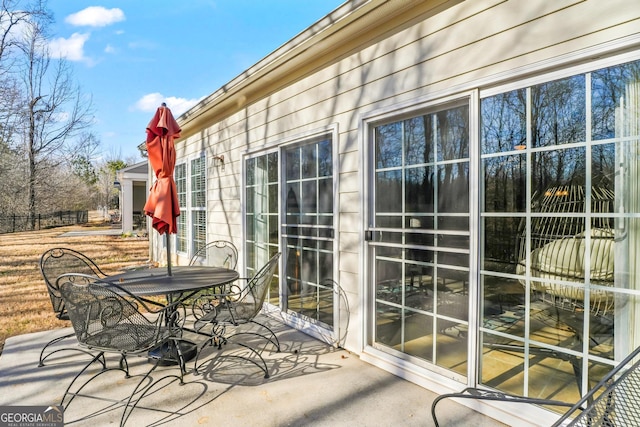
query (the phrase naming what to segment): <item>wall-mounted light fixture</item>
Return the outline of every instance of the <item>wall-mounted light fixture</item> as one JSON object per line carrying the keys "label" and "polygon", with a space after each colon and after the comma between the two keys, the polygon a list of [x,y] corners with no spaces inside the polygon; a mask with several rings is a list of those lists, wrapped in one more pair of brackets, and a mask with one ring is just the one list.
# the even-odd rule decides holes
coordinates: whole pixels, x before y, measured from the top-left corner
{"label": "wall-mounted light fixture", "polygon": [[119,181],[117,180],[113,182],[113,187],[119,190],[121,189],[121,185]]}
{"label": "wall-mounted light fixture", "polygon": [[222,167],[220,168],[224,171],[225,168],[224,155],[214,155],[213,158],[213,166],[217,168],[218,167]]}

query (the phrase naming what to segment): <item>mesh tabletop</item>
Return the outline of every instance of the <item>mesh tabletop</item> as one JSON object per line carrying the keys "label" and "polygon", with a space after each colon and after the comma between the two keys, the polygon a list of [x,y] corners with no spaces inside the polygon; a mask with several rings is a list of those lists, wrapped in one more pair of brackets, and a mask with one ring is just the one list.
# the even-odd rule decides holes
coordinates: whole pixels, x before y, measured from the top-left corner
{"label": "mesh tabletop", "polygon": [[136,270],[109,276],[103,280],[116,284],[135,295],[144,296],[158,295],[187,292],[210,287],[224,285],[238,279],[239,275],[237,271],[225,268],[204,266],[185,266],[181,267],[173,267],[171,277],[167,273],[166,268],[158,268],[143,270]]}

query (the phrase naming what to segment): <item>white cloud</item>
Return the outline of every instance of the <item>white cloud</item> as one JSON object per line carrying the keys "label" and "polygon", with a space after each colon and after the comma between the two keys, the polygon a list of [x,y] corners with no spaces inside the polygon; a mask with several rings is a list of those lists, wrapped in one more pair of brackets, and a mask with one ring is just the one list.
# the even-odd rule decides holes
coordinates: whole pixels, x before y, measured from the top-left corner
{"label": "white cloud", "polygon": [[165,97],[160,93],[156,92],[145,95],[136,102],[134,109],[146,112],[154,112],[164,101],[172,111],[173,115],[177,117],[188,110],[200,101],[200,99],[189,99],[173,97]]}
{"label": "white cloud", "polygon": [[84,45],[91,35],[88,33],[74,33],[67,39],[61,37],[53,39],[49,42],[49,51],[51,56],[55,58],[64,58],[71,61],[89,61],[89,59],[84,56]]}
{"label": "white cloud", "polygon": [[107,45],[104,50],[105,53],[115,53],[116,51],[116,49],[111,45]]}
{"label": "white cloud", "polygon": [[65,22],[75,26],[81,26],[102,27],[110,25],[117,22],[123,21],[126,19],[123,11],[118,8],[107,9],[100,6],[92,6],[70,15],[65,18]]}

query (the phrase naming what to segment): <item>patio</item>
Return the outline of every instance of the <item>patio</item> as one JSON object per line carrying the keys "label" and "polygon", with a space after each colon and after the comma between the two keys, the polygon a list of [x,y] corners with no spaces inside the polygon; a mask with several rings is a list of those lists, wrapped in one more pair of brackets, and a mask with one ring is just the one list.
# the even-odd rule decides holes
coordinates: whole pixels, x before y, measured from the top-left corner
{"label": "patio", "polygon": [[[234,358],[211,358],[197,377],[190,371],[185,377],[185,384],[181,386],[176,382],[164,384],[158,391],[144,399],[128,420],[127,425],[138,426],[146,425],[305,426],[334,426],[338,425],[361,426],[431,426],[430,404],[437,395],[416,385],[359,360],[358,356],[341,349],[335,349],[271,318],[263,318],[278,334],[283,350],[277,354],[268,347],[263,352],[272,377],[264,379],[261,371],[251,364]],[[0,406],[57,405],[71,379],[87,361],[87,357],[73,352],[60,352],[60,358],[51,357],[45,367],[38,368],[38,356],[43,345],[55,336],[71,332],[71,328],[16,336],[8,339],[0,358]],[[121,399],[137,381],[124,379],[120,372],[94,381],[95,389],[87,390],[100,398],[76,398],[65,413],[65,423],[85,417],[72,426],[119,424],[122,408],[100,410],[111,403],[108,399]],[[438,411],[443,426],[500,426],[504,425],[451,401],[443,402]],[[133,375],[149,367],[144,358],[129,359]],[[222,354],[231,355],[244,351],[240,346],[230,344],[222,349]],[[154,375],[159,375],[167,369],[177,371],[178,367],[160,367]],[[118,363],[112,357],[108,357],[107,363]]]}

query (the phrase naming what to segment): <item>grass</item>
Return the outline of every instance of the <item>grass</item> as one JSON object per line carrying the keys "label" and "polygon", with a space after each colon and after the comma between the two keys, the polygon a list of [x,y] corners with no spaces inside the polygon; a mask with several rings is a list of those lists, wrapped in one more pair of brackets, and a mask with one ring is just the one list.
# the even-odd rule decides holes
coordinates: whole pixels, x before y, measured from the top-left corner
{"label": "grass", "polygon": [[7,234],[0,234],[0,307],[0,353],[6,339],[12,336],[70,326],[69,323],[57,320],[53,312],[46,287],[38,268],[39,256],[48,249],[55,247],[66,247],[80,251],[94,260],[106,274],[116,273],[125,267],[148,262],[149,244],[147,237],[91,235],[66,237],[61,235],[69,231],[110,228],[109,224],[102,223],[92,217],[89,224],[63,227],[51,229]]}

